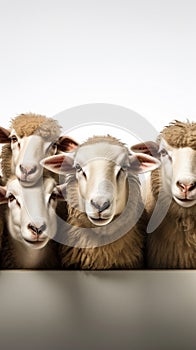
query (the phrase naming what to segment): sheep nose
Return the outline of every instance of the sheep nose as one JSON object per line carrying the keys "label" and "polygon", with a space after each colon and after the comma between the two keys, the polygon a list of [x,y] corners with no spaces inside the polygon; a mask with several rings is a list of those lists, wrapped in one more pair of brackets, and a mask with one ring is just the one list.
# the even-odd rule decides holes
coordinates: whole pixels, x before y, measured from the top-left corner
{"label": "sheep nose", "polygon": [[186,193],[191,191],[195,189],[196,187],[196,182],[193,182],[189,184],[185,184],[180,182],[181,181],[177,181],[177,183],[176,183],[178,188],[182,191],[180,192]]}
{"label": "sheep nose", "polygon": [[102,204],[99,203],[92,200],[91,201],[91,205],[95,207],[98,211],[100,213],[107,209],[110,205],[110,201],[108,200],[106,201]]}
{"label": "sheep nose", "polygon": [[36,226],[32,224],[28,224],[28,229],[32,231],[33,234],[40,235],[45,231],[47,227],[45,223],[39,227]]}
{"label": "sheep nose", "polygon": [[25,166],[21,164],[20,167],[20,169],[21,173],[27,176],[27,175],[34,174],[36,172],[37,168],[37,166]]}

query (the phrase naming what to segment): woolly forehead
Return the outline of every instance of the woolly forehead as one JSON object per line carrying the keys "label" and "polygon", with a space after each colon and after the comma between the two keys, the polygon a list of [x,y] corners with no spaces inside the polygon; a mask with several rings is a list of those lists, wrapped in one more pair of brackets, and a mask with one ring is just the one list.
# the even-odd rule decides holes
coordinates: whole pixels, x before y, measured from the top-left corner
{"label": "woolly forehead", "polygon": [[61,126],[54,119],[32,114],[28,114],[26,115],[21,115],[12,120],[11,127],[12,130],[15,130],[16,134],[21,138],[25,136],[36,135],[40,136],[46,140],[49,141],[53,141],[59,138],[61,130]]}
{"label": "woolly forehead", "polygon": [[116,163],[120,165],[124,164],[124,162],[128,161],[128,150],[124,147],[122,147],[118,145],[114,145],[106,142],[101,142],[103,143],[96,143],[79,147],[75,154],[75,164],[79,163],[81,166],[95,159],[100,158],[115,162]]}
{"label": "woolly forehead", "polygon": [[[194,150],[196,150],[196,123],[188,123],[190,122],[185,123],[177,121],[175,122],[170,124],[169,126],[165,127],[161,133],[161,135],[171,147],[180,148],[189,147],[193,149]],[[160,136],[158,142],[160,142]]]}

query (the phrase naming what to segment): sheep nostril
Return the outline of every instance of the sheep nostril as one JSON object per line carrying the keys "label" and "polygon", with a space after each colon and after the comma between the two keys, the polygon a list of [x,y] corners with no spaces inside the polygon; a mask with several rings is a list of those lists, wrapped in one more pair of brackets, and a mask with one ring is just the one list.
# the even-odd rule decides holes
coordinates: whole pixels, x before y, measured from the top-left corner
{"label": "sheep nostril", "polygon": [[31,167],[26,167],[22,165],[20,165],[20,169],[21,173],[27,176],[28,175],[34,174],[36,172],[37,168],[37,166]]}
{"label": "sheep nostril", "polygon": [[35,165],[33,168],[32,168],[28,171],[28,175],[32,174],[36,172],[37,168]]}
{"label": "sheep nostril", "polygon": [[28,229],[29,229],[34,233],[38,235],[42,234],[46,229],[47,227],[45,223],[39,227],[37,227],[31,224],[28,224]]}
{"label": "sheep nostril", "polygon": [[196,182],[194,182],[190,184],[184,184],[179,181],[178,180],[176,184],[177,186],[182,192],[186,193],[195,189],[196,187]]}
{"label": "sheep nostril", "polygon": [[91,205],[95,207],[98,211],[100,213],[107,209],[110,205],[110,201],[109,200],[104,202],[102,205],[98,204],[98,203],[93,201],[92,199],[91,201]]}
{"label": "sheep nostril", "polygon": [[187,190],[191,191],[195,189],[196,187],[196,182],[195,182],[191,184],[189,189]]}
{"label": "sheep nostril", "polygon": [[21,165],[20,164],[20,169],[21,173],[27,175],[27,169]]}

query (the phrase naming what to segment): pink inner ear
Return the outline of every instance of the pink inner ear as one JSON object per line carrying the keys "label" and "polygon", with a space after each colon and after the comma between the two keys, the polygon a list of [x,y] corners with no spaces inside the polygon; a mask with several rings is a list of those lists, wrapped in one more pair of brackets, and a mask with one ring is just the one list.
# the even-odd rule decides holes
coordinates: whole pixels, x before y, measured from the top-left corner
{"label": "pink inner ear", "polygon": [[160,163],[157,159],[149,155],[144,154],[140,153],[136,153],[138,154],[131,155],[130,158],[130,170],[139,174],[144,172],[151,171],[159,167]]}
{"label": "pink inner ear", "polygon": [[63,161],[64,163],[65,157],[64,155],[58,155],[56,156],[52,156],[44,159],[43,162],[44,165],[51,165],[53,166],[62,165]]}
{"label": "pink inner ear", "polygon": [[157,156],[158,148],[160,147],[155,143],[157,142],[149,141],[145,141],[147,142],[137,144],[132,146],[131,149],[133,152],[138,153],[143,153],[148,155]]}
{"label": "pink inner ear", "polygon": [[146,165],[147,166],[150,164],[156,164],[156,160],[152,157],[150,156],[148,159],[145,154],[144,156],[142,155],[138,155],[140,156],[137,156],[138,161],[141,163]]}
{"label": "pink inner ear", "polygon": [[59,154],[43,159],[40,163],[41,165],[47,169],[54,172],[58,174],[62,174],[70,172],[73,172],[73,162],[74,162],[72,157],[68,155],[63,154]]}
{"label": "pink inner ear", "polygon": [[57,143],[58,147],[58,149],[64,152],[69,152],[74,150],[78,147],[78,143],[76,141],[69,137],[65,136],[61,136],[58,141]]}
{"label": "pink inner ear", "polygon": [[78,147],[76,144],[72,143],[70,143],[67,148],[68,153],[69,152],[72,151]]}

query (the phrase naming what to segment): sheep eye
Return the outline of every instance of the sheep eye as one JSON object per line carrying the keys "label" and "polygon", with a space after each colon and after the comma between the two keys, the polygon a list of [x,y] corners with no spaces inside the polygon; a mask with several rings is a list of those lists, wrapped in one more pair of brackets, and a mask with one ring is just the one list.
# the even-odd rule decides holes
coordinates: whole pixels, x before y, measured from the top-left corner
{"label": "sheep eye", "polygon": [[10,139],[12,140],[10,141],[14,143],[18,141],[17,137],[14,135],[12,135]]}
{"label": "sheep eye", "polygon": [[55,142],[51,144],[50,148],[54,150],[58,149],[57,148],[57,143]]}
{"label": "sheep eye", "polygon": [[51,143],[46,152],[47,152],[47,153],[51,151],[51,150],[54,151],[55,154],[57,150],[57,143],[55,142],[53,143]]}
{"label": "sheep eye", "polygon": [[163,150],[160,150],[159,154],[164,157],[164,156],[168,155],[168,153],[165,149],[161,149]]}
{"label": "sheep eye", "polygon": [[81,166],[77,163],[75,166],[76,171],[79,173],[81,172],[86,180],[87,178],[86,173],[84,172]]}
{"label": "sheep eye", "polygon": [[76,164],[75,167],[76,171],[78,172],[82,171],[82,167],[78,164]]}
{"label": "sheep eye", "polygon": [[52,192],[50,196],[49,201],[54,200],[58,199],[57,198],[57,193],[53,192]]}
{"label": "sheep eye", "polygon": [[14,201],[16,199],[14,195],[13,194],[9,194],[8,199],[10,202]]}
{"label": "sheep eye", "polygon": [[85,179],[87,179],[87,178],[86,174],[83,170],[82,173]]}
{"label": "sheep eye", "polygon": [[118,171],[116,177],[117,179],[117,181],[123,171],[123,169],[121,167]]}

